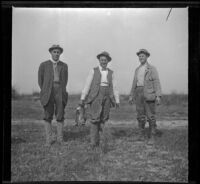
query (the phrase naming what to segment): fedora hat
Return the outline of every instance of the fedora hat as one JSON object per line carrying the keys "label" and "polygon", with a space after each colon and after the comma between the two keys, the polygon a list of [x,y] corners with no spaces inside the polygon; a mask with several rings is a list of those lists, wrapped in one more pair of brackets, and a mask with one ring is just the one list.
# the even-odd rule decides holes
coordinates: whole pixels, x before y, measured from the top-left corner
{"label": "fedora hat", "polygon": [[58,45],[53,45],[49,48],[49,52],[50,52],[55,49],[59,49],[61,52],[62,53],[63,52],[63,48]]}
{"label": "fedora hat", "polygon": [[101,56],[106,56],[109,62],[112,60],[112,59],[109,54],[108,52],[104,51],[96,56],[98,57],[96,58],[100,59]]}
{"label": "fedora hat", "polygon": [[139,56],[140,53],[143,53],[146,54],[149,58],[150,54],[146,49],[140,49],[136,54]]}

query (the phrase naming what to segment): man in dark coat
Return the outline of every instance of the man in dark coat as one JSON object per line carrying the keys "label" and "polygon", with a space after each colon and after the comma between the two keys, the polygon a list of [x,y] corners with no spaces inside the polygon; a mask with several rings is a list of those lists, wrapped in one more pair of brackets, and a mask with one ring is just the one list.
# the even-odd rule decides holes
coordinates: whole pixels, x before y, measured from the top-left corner
{"label": "man in dark coat", "polygon": [[51,55],[51,59],[48,60],[41,63],[39,67],[38,76],[38,83],[41,90],[40,95],[40,100],[42,105],[44,109],[45,131],[46,131],[46,145],[49,146],[51,145],[53,141],[52,136],[52,128],[51,121],[52,123],[54,113],[55,113],[57,124],[57,140],[59,143],[63,143],[63,132],[64,114],[64,110],[67,103],[68,98],[68,94],[66,90],[66,88],[68,80],[68,65],[65,63],[59,60],[61,53],[62,55],[63,49],[58,45],[53,45],[49,50],[49,51]]}

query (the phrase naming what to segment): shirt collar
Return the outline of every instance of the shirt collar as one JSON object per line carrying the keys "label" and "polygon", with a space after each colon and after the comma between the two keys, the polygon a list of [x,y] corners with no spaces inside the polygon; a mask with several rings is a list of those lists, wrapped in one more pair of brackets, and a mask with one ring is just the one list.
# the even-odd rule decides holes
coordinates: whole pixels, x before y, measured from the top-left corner
{"label": "shirt collar", "polygon": [[143,67],[147,68],[148,63],[146,62],[143,66],[141,63],[139,67]]}
{"label": "shirt collar", "polygon": [[[103,70],[101,66],[99,64],[99,70],[101,71],[106,71],[104,70]],[[106,70],[107,72],[107,67]]]}
{"label": "shirt collar", "polygon": [[51,57],[50,60],[53,64],[58,64],[56,63],[60,62],[60,60],[56,61],[54,61]]}

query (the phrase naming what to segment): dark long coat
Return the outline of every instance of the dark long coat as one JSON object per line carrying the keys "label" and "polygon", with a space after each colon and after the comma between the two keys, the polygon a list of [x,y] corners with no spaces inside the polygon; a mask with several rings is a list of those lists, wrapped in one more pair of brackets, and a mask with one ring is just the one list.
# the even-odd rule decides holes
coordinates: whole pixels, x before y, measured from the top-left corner
{"label": "dark long coat", "polygon": [[[49,61],[42,62],[39,67],[38,74],[38,83],[41,90],[40,93],[40,100],[42,105],[44,106],[48,103],[51,93],[53,82],[54,77],[53,74],[53,65],[52,61],[48,60]],[[58,72],[61,86],[60,84],[60,90],[59,95],[60,93],[60,98],[62,98],[63,104],[66,105],[67,103],[68,98],[68,94],[66,90],[66,88],[68,80],[68,65],[65,63],[61,61],[59,61],[57,65]]]}

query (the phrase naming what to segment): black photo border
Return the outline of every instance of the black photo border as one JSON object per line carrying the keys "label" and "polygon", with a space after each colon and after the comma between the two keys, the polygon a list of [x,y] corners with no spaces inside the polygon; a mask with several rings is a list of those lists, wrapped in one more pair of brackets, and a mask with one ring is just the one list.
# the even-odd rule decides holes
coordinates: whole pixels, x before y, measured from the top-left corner
{"label": "black photo border", "polygon": [[[200,153],[199,139],[200,107],[199,103],[200,95],[200,25],[200,3],[196,1],[129,1],[1,1],[1,32],[2,60],[3,64],[2,75],[3,88],[1,88],[2,96],[1,94],[3,108],[1,128],[2,134],[2,183],[10,183],[11,177],[11,105],[12,67],[12,7],[16,7],[49,8],[116,8],[179,8],[188,7],[189,11],[188,13],[189,19],[188,32],[189,30],[188,51],[189,55],[188,62],[188,84],[189,106],[188,118],[189,146],[189,176],[188,183],[198,183],[200,176],[197,171],[200,171],[200,161],[199,163]],[[40,184],[45,182],[39,182]]]}

